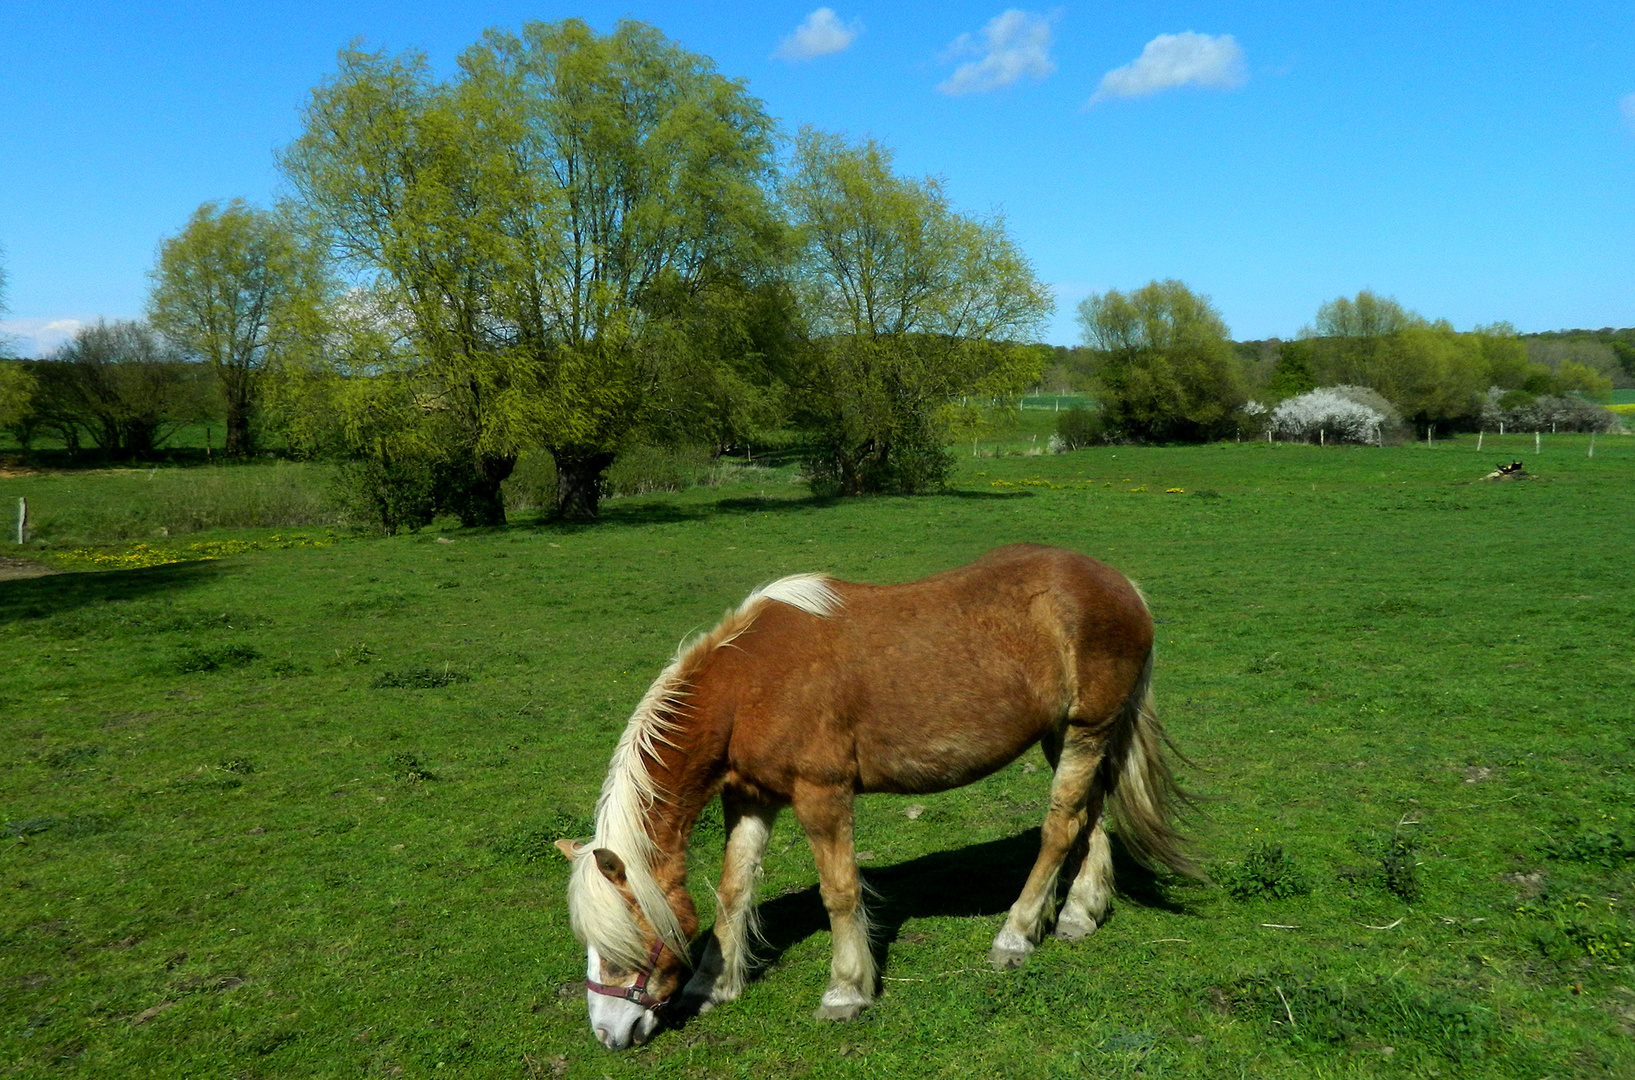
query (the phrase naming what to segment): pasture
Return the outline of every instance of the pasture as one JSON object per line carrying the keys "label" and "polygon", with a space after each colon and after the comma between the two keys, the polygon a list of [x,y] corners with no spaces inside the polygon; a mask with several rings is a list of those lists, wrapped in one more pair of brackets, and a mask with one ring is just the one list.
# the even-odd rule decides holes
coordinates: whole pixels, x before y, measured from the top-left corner
{"label": "pasture", "polygon": [[[786,469],[728,486],[612,501],[592,528],[522,520],[503,530],[431,530],[389,539],[348,539],[307,527],[206,532],[190,539],[246,550],[228,559],[0,582],[0,1074],[130,1077],[1334,1076],[1613,1077],[1635,1073],[1635,740],[1629,622],[1635,600],[1635,438],[1548,436],[1535,456],[1532,437],[1363,449],[1254,444],[1102,448],[1055,456],[962,457],[953,491],[915,498],[810,499]],[[1121,859],[1114,916],[1086,942],[1045,941],[1022,971],[991,972],[983,957],[1036,852],[1049,774],[1038,751],[974,786],[933,797],[863,799],[857,828],[884,979],[880,1001],[854,1024],[823,1024],[810,1017],[828,977],[829,935],[809,851],[787,814],[772,837],[762,889],[763,970],[740,999],[621,1055],[600,1048],[585,1024],[582,951],[567,929],[557,837],[583,834],[614,743],[634,705],[677,644],[769,578],[811,569],[869,583],[910,580],[1026,539],[1101,557],[1142,584],[1159,626],[1155,687],[1164,724],[1193,761],[1181,779],[1206,800],[1191,827],[1213,885],[1157,879]],[[718,815],[695,833],[693,891],[707,927],[722,840]],[[11,477],[0,495],[26,495],[43,520],[97,500],[50,496],[62,477]],[[1539,476],[1534,482],[1469,483],[1511,457]]]}

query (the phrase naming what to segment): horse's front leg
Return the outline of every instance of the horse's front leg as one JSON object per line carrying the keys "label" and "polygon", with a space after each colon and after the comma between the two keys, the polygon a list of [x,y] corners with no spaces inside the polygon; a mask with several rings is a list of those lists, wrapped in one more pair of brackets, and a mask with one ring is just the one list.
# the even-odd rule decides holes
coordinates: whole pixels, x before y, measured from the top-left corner
{"label": "horse's front leg", "polygon": [[723,813],[727,839],[713,935],[707,940],[705,953],[682,995],[682,1006],[700,1013],[740,995],[747,980],[752,960],[749,940],[754,921],[755,890],[760,878],[763,856],[779,806],[750,800],[730,788],[722,790]]}
{"label": "horse's front leg", "polygon": [[815,1014],[818,1019],[851,1020],[875,999],[876,969],[868,937],[867,919],[862,900],[862,886],[855,857],[851,790],[805,787],[797,790],[792,807],[809,839],[819,871],[821,893],[832,922],[833,950],[830,983]]}

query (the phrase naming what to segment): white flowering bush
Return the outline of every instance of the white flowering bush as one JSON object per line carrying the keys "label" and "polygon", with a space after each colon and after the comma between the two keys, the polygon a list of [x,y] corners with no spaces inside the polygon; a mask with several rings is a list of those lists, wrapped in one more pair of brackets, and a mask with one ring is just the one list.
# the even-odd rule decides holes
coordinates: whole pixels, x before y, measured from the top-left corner
{"label": "white flowering bush", "polygon": [[1496,428],[1501,424],[1509,431],[1580,432],[1618,432],[1624,430],[1621,418],[1609,409],[1573,394],[1533,396],[1521,391],[1508,391],[1496,386],[1490,388],[1483,403],[1482,422],[1484,428]]}
{"label": "white flowering bush", "polygon": [[1365,387],[1335,386],[1318,388],[1281,402],[1270,414],[1270,429],[1280,439],[1366,443],[1379,443],[1400,435],[1402,424],[1400,418],[1388,402],[1376,392]]}

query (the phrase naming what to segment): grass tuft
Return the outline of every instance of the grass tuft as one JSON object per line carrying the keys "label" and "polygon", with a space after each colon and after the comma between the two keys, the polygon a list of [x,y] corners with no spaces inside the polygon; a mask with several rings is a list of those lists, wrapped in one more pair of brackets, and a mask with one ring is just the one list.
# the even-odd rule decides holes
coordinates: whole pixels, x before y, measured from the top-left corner
{"label": "grass tuft", "polygon": [[384,671],[371,680],[371,687],[377,689],[434,689],[471,681],[471,675],[464,671],[447,666],[440,670],[421,665],[417,665]]}
{"label": "grass tuft", "polygon": [[1241,863],[1222,872],[1218,878],[1231,896],[1240,900],[1263,898],[1281,900],[1309,894],[1312,890],[1310,880],[1284,851],[1282,845],[1263,842],[1254,846]]}
{"label": "grass tuft", "polygon": [[437,780],[437,776],[414,754],[407,752],[399,752],[388,757],[387,770],[395,779],[415,783]]}
{"label": "grass tuft", "polygon": [[174,661],[175,669],[185,674],[207,672],[246,665],[260,658],[260,652],[251,646],[236,643],[221,646],[207,647],[187,647],[178,652]]}

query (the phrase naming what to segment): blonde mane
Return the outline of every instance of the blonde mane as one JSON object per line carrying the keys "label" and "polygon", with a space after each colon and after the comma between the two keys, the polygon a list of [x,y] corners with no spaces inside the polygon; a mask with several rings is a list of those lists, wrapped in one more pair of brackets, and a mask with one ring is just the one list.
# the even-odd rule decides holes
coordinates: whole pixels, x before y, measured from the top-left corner
{"label": "blonde mane", "polygon": [[[707,657],[748,630],[765,601],[780,602],[819,617],[829,617],[843,604],[823,574],[791,575],[756,589],[712,630],[683,643],[638,704],[618,742],[597,803],[594,848],[606,848],[619,855],[625,865],[627,882],[644,920],[672,951],[685,957],[688,946],[687,938],[652,869],[657,849],[644,823],[652,805],[666,797],[653,780],[646,764],[677,726],[691,680]],[[575,858],[567,894],[574,935],[612,964],[635,970],[646,963],[646,934],[613,884],[604,877],[591,857]]]}

